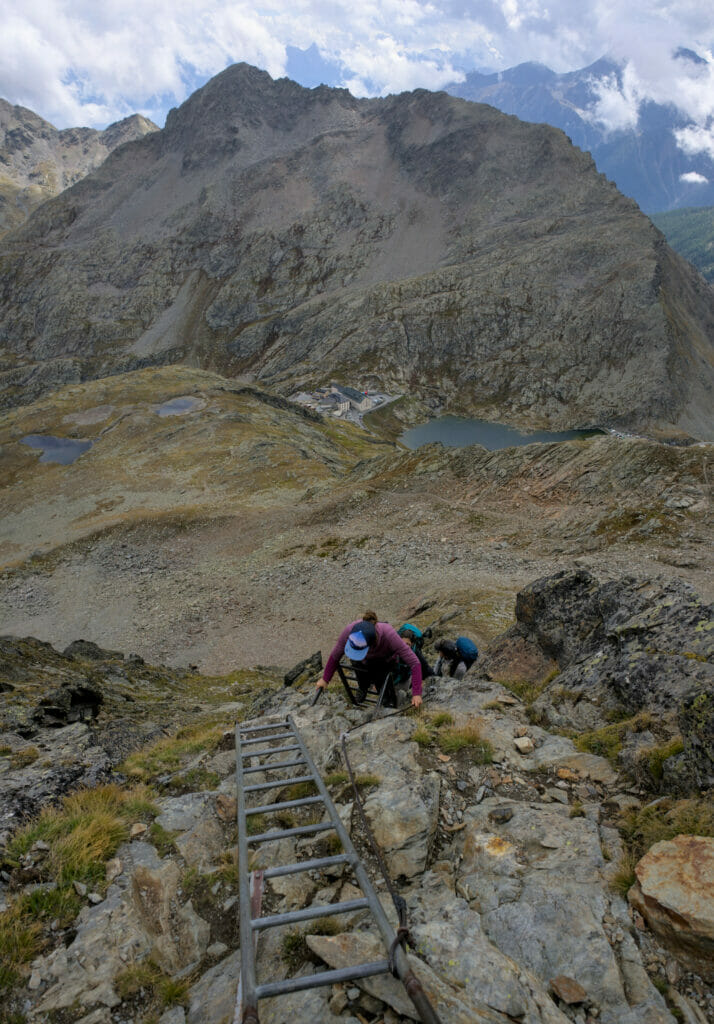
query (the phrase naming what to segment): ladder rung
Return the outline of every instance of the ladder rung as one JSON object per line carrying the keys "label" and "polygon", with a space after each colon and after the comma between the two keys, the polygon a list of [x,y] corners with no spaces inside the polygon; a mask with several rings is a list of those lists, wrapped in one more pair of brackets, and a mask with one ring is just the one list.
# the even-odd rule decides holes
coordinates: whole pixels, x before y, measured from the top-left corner
{"label": "ladder rung", "polygon": [[276,780],[263,783],[245,786],[243,790],[246,793],[255,791],[282,788],[288,785],[292,785],[305,782],[315,782],[314,777],[309,775],[294,778],[289,780]]}
{"label": "ladder rung", "polygon": [[308,860],[280,866],[268,869],[264,871],[264,878],[267,879],[340,864],[350,862],[350,858],[346,853],[333,856]]}
{"label": "ladder rung", "polygon": [[253,930],[262,930],[281,925],[294,924],[313,919],[351,912],[368,908],[370,903],[365,897],[340,903],[322,905],[282,914],[278,914],[251,920],[251,926]]}
{"label": "ladder rung", "polygon": [[[241,767],[242,774],[245,774],[290,767],[308,763],[304,758],[270,764],[265,764],[253,767]],[[276,785],[286,785],[293,780],[277,780]]]}
{"label": "ladder rung", "polygon": [[312,834],[334,828],[333,823],[318,823],[320,824],[302,826],[273,832],[262,833],[255,835],[248,835],[247,839],[248,843],[262,842],[276,840],[291,836]]}
{"label": "ladder rung", "polygon": [[330,985],[341,982],[345,982],[390,972],[389,960],[383,960],[345,968],[341,968],[310,975],[291,978],[282,981],[257,986],[255,995],[258,999]]}
{"label": "ladder rung", "polygon": [[240,727],[239,730],[240,735],[264,731],[275,729],[285,725],[284,721],[280,722],[276,722],[257,726],[245,727]]}
{"label": "ladder rung", "polygon": [[281,802],[265,805],[248,808],[245,809],[246,816],[259,813],[266,813],[284,809],[293,808],[300,806],[318,803],[324,803],[323,797],[320,795],[294,800]]}
{"label": "ladder rung", "polygon": [[292,735],[290,730],[284,730],[283,732],[265,736],[261,736],[251,739],[241,739],[241,746],[245,746],[269,741],[275,739],[286,739]]}
{"label": "ladder rung", "polygon": [[245,752],[241,755],[245,758],[250,757],[257,757],[301,749],[298,743],[282,747],[270,748],[258,751]]}
{"label": "ladder rung", "polygon": [[269,746],[263,751],[248,751],[242,756],[245,758],[260,758],[265,757],[266,754],[284,754],[288,751],[300,751],[300,743],[291,743],[287,746]]}

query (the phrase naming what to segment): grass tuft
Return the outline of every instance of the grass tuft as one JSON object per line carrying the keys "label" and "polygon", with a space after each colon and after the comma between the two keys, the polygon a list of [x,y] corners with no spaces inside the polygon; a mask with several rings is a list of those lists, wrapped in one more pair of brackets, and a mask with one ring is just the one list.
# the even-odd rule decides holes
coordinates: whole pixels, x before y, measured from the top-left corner
{"label": "grass tuft", "polygon": [[654,720],[652,715],[647,712],[640,712],[634,716],[625,720],[613,723],[575,738],[575,745],[578,750],[595,754],[606,758],[616,767],[618,756],[629,733],[644,732],[653,725]]}
{"label": "grass tuft", "polygon": [[20,969],[38,955],[42,948],[42,927],[39,921],[31,919],[16,902],[0,915],[0,991],[12,988],[18,981]]}
{"label": "grass tuft", "polygon": [[382,780],[379,776],[369,773],[355,775],[355,782],[358,788],[361,789],[372,788],[380,785]]}
{"label": "grass tuft", "polygon": [[616,873],[612,877],[610,885],[613,891],[617,893],[626,900],[630,887],[636,882],[635,868],[639,858],[631,851],[625,851],[621,862]]}
{"label": "grass tuft", "polygon": [[302,799],[316,794],[316,787],[313,781],[306,781],[308,782],[296,783],[291,785],[280,791],[279,799],[285,801]]}
{"label": "grass tuft", "polygon": [[493,748],[490,742],[482,737],[479,726],[474,723],[468,723],[461,727],[453,727],[437,732],[437,744],[444,754],[451,754],[459,751],[468,748],[475,763],[482,764],[490,764],[493,759]]}
{"label": "grass tuft", "polygon": [[156,822],[150,826],[149,833],[150,839],[160,856],[163,857],[171,853],[176,852],[176,849],[174,841],[178,833],[167,830]]}
{"label": "grass tuft", "polygon": [[349,777],[347,773],[343,771],[336,771],[329,774],[324,779],[326,786],[331,787],[335,787],[343,785],[349,781]]}
{"label": "grass tuft", "polygon": [[40,754],[36,747],[27,747],[10,754],[10,764],[13,769],[21,769],[27,767],[35,762],[39,758]]}
{"label": "grass tuft", "polygon": [[75,880],[93,882],[100,881],[104,876],[104,862],[113,856],[121,842],[127,839],[130,823],[157,812],[146,788],[124,790],[113,784],[91,789],[81,790],[65,798],[59,807],[45,808],[36,820],[18,831],[8,846],[9,859],[13,861],[29,851],[36,841],[41,840],[51,845],[47,860],[48,877],[62,884],[69,884]]}
{"label": "grass tuft", "polygon": [[448,712],[437,712],[431,718],[431,722],[434,727],[439,728],[444,725],[449,725],[453,724],[453,716]]}
{"label": "grass tuft", "polygon": [[679,835],[714,836],[714,809],[710,801],[700,798],[693,798],[677,801],[667,799],[658,801],[657,805],[626,813],[620,825],[620,830],[627,845],[639,859],[652,846],[658,842],[672,839]]}
{"label": "grass tuft", "polygon": [[199,753],[210,753],[216,749],[223,735],[224,727],[217,725],[203,725],[185,727],[179,730],[175,736],[163,738],[145,748],[130,755],[123,763],[120,770],[131,778],[151,781],[169,772],[176,771],[189,759]]}
{"label": "grass tuft", "polygon": [[268,827],[266,818],[264,814],[259,813],[257,814],[248,815],[246,822],[246,830],[249,835],[256,835],[266,831]]}
{"label": "grass tuft", "polygon": [[421,726],[413,733],[411,739],[421,747],[426,747],[430,745],[433,740],[433,735],[425,726]]}
{"label": "grass tuft", "polygon": [[653,779],[660,781],[664,774],[664,764],[670,758],[682,753],[684,746],[681,736],[677,736],[664,745],[649,750],[646,755],[649,772]]}
{"label": "grass tuft", "polygon": [[420,724],[412,735],[411,739],[423,748],[436,744],[444,754],[452,754],[464,749],[469,749],[475,763],[486,764],[493,760],[493,748],[489,741],[481,736],[480,721],[470,720],[461,726],[453,726],[453,717],[447,713],[439,713],[432,716],[423,716]]}
{"label": "grass tuft", "polygon": [[21,892],[0,917],[0,991],[18,984],[23,965],[36,957],[43,947],[43,922],[58,919],[61,927],[66,927],[76,917],[81,905],[71,883],[79,880],[101,889],[105,878],[105,865],[128,835],[131,823],[157,812],[145,787],[124,790],[115,784],[75,792],[66,797],[59,806],[45,808],[35,821],[28,823],[15,834],[8,845],[6,861],[10,868],[40,840],[48,844],[49,850],[41,868],[47,887]]}
{"label": "grass tuft", "polygon": [[116,976],[114,986],[122,1001],[141,995],[145,997],[151,1005],[157,1005],[160,1010],[175,1005],[186,1005],[188,1001],[189,983],[188,979],[175,979],[166,974],[153,960],[149,959],[132,964]]}

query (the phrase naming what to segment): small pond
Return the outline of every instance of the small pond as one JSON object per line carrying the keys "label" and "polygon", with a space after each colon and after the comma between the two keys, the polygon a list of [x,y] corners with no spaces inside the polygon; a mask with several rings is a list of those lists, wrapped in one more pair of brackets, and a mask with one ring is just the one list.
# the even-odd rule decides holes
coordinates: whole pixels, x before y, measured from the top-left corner
{"label": "small pond", "polygon": [[155,409],[157,413],[160,417],[165,417],[178,415],[182,415],[195,410],[204,406],[205,402],[201,399],[190,396],[180,396],[167,401]]}
{"label": "small pond", "polygon": [[447,446],[456,447],[478,444],[489,450],[493,450],[536,443],[557,442],[591,437],[603,433],[597,430],[573,430],[560,432],[534,431],[523,433],[514,428],[501,424],[452,416],[445,416],[430,421],[405,431],[398,440],[410,449],[416,449],[426,444],[437,442]]}
{"label": "small pond", "polygon": [[25,444],[34,449],[43,450],[39,461],[44,463],[51,462],[67,465],[73,462],[93,445],[93,441],[66,438],[44,435],[28,435],[21,439],[21,443]]}

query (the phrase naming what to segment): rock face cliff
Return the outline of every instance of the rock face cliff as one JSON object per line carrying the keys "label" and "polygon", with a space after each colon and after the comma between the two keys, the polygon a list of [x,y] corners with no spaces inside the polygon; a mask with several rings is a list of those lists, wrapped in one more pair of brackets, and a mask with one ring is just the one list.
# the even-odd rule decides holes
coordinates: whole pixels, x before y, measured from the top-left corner
{"label": "rock face cliff", "polygon": [[5,243],[1,252],[0,339],[5,404],[23,402],[58,384],[157,363],[185,361],[230,374],[248,371],[287,391],[300,382],[373,377],[459,409],[560,426],[599,423],[683,429],[700,437],[712,437],[711,388],[714,378],[714,292],[672,251],[632,201],[624,198],[558,130],[522,123],[489,107],[423,91],[367,101],[325,87],[309,90],[240,64],[218,75],[169,116],[165,129],[120,149],[89,177],[42,208]]}
{"label": "rock face cliff", "polygon": [[111,125],[103,131],[80,127],[60,130],[28,109],[0,99],[0,237],[25,221],[38,205],[74,184],[103,162],[114,149],[128,141],[132,141],[158,129],[154,123],[137,113]]}

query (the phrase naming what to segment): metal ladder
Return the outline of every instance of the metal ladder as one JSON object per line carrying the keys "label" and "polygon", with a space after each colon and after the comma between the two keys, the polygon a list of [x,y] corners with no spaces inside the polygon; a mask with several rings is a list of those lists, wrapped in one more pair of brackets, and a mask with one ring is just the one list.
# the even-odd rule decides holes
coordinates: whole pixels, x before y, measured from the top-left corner
{"label": "metal ladder", "polygon": [[351,705],[357,707],[371,706],[376,714],[383,706],[398,707],[398,701],[396,685],[399,679],[399,673],[393,670],[387,673],[378,691],[372,688],[362,696],[360,695],[359,678],[351,664],[347,661],[338,663],[336,671],[344,688],[348,700]]}
{"label": "metal ladder", "polygon": [[[237,799],[240,911],[241,974],[235,1020],[236,1024],[259,1024],[258,1001],[265,998],[393,972],[402,980],[423,1024],[441,1024],[413,971],[318,771],[290,715],[285,720],[276,724],[249,726],[236,725]],[[264,984],[257,984],[255,959],[258,934],[261,930],[369,908],[391,958],[377,961]],[[303,910],[261,917],[262,882],[277,877],[341,864],[349,865],[363,894],[363,898],[332,904],[313,905]],[[342,845],[343,853],[280,865],[249,873],[249,846],[296,836],[313,835],[334,830]],[[308,805],[323,806],[329,821],[255,834],[248,834],[247,819],[251,815],[281,811]],[[319,795],[263,805],[247,806],[247,795],[312,781]],[[281,772],[289,774],[256,784],[245,783],[251,773]],[[277,754],[289,754],[288,760],[263,761]],[[304,774],[290,775],[296,767]]]}

